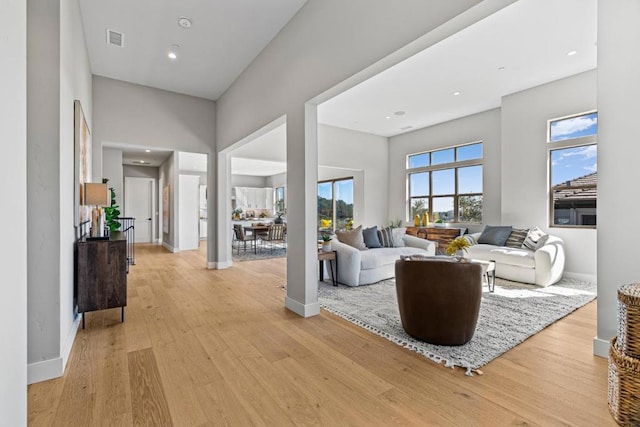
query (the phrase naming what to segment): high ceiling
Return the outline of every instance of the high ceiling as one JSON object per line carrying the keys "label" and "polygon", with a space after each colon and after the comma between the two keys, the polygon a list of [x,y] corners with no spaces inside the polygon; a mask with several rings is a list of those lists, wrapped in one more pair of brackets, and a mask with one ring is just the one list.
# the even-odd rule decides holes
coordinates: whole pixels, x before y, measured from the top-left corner
{"label": "high ceiling", "polygon": [[322,104],[318,110],[319,122],[331,125],[388,137],[498,107],[503,96],[565,77],[597,68],[597,0],[520,0],[496,13]]}
{"label": "high ceiling", "polygon": [[[389,137],[500,106],[502,96],[592,69],[597,68],[597,0],[521,0],[318,106],[318,116],[321,123]],[[92,70],[94,74],[200,97],[217,99],[252,60],[303,5],[306,0],[226,0],[169,2],[156,0],[115,0],[108,2],[80,0]],[[285,132],[282,126],[279,131],[267,133],[234,154],[234,168],[250,175],[252,166],[257,175],[268,174],[270,169],[280,170],[276,163],[285,161]],[[124,49],[110,46],[105,43],[106,28],[125,33]],[[177,61],[168,60],[167,53],[172,44],[179,44]],[[181,15],[192,18],[192,26],[185,30],[177,24]],[[143,159],[144,152],[134,152],[131,156]],[[251,163],[252,158],[272,163]]]}
{"label": "high ceiling", "polygon": [[[306,0],[183,0],[179,1],[159,0],[111,0],[107,1],[79,0],[91,67],[93,74],[143,85],[214,100],[218,98],[306,2]],[[107,29],[124,34],[123,48],[107,44]],[[177,21],[182,17],[189,17],[192,24],[188,29],[181,27]],[[173,45],[178,45],[176,60],[170,60],[167,56]]]}

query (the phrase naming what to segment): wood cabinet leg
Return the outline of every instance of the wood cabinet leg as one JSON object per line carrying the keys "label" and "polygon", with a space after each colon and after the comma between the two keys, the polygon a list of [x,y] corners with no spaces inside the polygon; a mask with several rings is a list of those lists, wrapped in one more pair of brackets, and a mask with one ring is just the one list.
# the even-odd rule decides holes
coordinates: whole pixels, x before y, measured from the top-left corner
{"label": "wood cabinet leg", "polygon": [[125,306],[121,307],[121,321],[123,324],[125,317],[125,307],[123,307]]}

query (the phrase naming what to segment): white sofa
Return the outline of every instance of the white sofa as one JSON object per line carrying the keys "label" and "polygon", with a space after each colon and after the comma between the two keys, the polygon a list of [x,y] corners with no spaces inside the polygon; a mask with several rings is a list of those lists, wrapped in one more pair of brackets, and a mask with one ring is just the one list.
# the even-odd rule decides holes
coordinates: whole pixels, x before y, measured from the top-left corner
{"label": "white sofa", "polygon": [[350,286],[356,286],[370,284],[386,279],[395,277],[395,261],[399,259],[401,255],[411,255],[416,254],[435,255],[435,242],[409,235],[403,235],[403,241],[406,247],[389,247],[360,250],[334,239],[331,241],[332,249],[337,251],[338,269],[338,282]]}
{"label": "white sofa", "polygon": [[[496,264],[496,276],[509,280],[533,284],[544,287],[554,284],[562,278],[565,261],[565,252],[564,243],[561,238],[550,235],[543,245],[534,251],[528,249],[489,245],[490,244],[476,244],[469,247],[465,253],[466,258],[478,259],[487,261],[494,260]],[[475,233],[471,235],[477,241],[481,233]]]}

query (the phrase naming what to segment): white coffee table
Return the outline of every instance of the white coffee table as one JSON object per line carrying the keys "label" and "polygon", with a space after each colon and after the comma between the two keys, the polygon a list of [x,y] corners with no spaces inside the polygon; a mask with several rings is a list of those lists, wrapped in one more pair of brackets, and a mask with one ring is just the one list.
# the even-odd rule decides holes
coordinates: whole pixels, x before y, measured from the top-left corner
{"label": "white coffee table", "polygon": [[494,260],[487,261],[483,260],[475,259],[466,259],[470,262],[481,264],[483,270],[483,274],[486,278],[489,292],[493,293],[495,289],[495,268],[496,264]]}

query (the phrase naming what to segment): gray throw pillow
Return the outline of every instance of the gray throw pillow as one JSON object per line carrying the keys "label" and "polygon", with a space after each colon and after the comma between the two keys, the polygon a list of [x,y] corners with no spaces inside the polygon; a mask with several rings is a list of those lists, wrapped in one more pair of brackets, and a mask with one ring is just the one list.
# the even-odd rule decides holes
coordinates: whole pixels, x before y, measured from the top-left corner
{"label": "gray throw pillow", "polygon": [[488,244],[498,246],[504,246],[506,242],[512,231],[512,226],[493,226],[487,225],[478,239],[478,244]]}
{"label": "gray throw pillow", "polygon": [[367,248],[381,248],[382,245],[379,239],[378,234],[377,225],[369,228],[364,229],[362,233],[364,239],[364,243]]}
{"label": "gray throw pillow", "polygon": [[527,236],[522,244],[522,248],[528,249],[534,251],[541,247],[541,246],[545,244],[548,238],[548,234],[547,234],[536,226],[529,230]]}
{"label": "gray throw pillow", "polygon": [[340,242],[346,244],[355,248],[359,250],[363,250],[367,249],[365,245],[361,226],[356,227],[358,228],[352,230],[336,231],[336,236]]}

